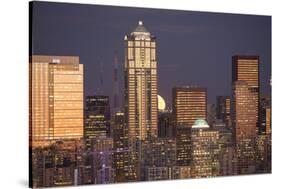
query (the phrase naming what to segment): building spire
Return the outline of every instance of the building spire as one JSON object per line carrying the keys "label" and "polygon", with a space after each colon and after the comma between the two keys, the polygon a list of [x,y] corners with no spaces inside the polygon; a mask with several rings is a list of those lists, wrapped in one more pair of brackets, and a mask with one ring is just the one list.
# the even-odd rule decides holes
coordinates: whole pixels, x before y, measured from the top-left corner
{"label": "building spire", "polygon": [[118,71],[118,67],[119,63],[118,54],[117,50],[115,50],[114,57],[114,63],[113,78],[113,82],[114,86],[113,84],[114,106],[114,113],[118,112],[119,108],[119,84]]}
{"label": "building spire", "polygon": [[97,94],[100,95],[102,95],[104,91],[103,90],[103,63],[104,62],[100,61],[100,65],[99,76],[99,86],[97,90]]}

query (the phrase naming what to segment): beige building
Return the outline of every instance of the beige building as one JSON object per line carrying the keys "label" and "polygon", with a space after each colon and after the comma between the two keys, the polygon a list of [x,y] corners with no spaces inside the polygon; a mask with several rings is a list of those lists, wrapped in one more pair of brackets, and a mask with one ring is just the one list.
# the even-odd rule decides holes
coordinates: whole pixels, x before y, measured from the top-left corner
{"label": "beige building", "polygon": [[129,145],[135,153],[131,158],[132,164],[136,165],[136,178],[139,179],[140,165],[139,156],[142,142],[152,136],[152,137],[157,136],[158,103],[157,94],[157,69],[156,46],[156,39],[143,25],[142,21],[139,21],[138,25],[132,33],[125,36],[125,108],[125,117],[128,130]]}
{"label": "beige building", "polygon": [[83,135],[83,65],[79,63],[79,57],[69,56],[48,56],[34,55],[30,57],[30,70],[29,77],[30,81],[29,92],[30,96],[29,103],[29,109],[30,113],[29,120],[30,133],[29,131],[30,146],[35,147],[45,146],[50,144],[56,140],[73,139],[80,139]]}

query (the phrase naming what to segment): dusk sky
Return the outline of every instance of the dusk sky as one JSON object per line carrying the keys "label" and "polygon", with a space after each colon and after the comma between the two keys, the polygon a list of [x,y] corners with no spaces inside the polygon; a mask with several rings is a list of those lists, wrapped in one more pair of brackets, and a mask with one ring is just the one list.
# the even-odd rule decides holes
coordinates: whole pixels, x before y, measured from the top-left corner
{"label": "dusk sky", "polygon": [[[123,86],[124,46],[124,36],[131,33],[137,25],[139,20],[142,20],[144,25],[157,39],[158,83],[158,93],[171,105],[172,87],[191,85],[195,86],[206,87],[208,91],[208,103],[214,103],[217,95],[231,95],[231,68],[233,55],[258,55],[260,59],[260,82],[262,94],[270,94],[270,87],[268,83],[271,75],[271,16],[265,16],[228,14],[156,9],[151,9],[75,4],[40,2],[35,2],[33,12],[33,25],[32,42],[34,55],[55,55],[80,56],[80,63],[84,64],[84,78],[85,96],[97,94],[97,89],[101,88],[100,79],[102,66],[103,78],[103,94],[109,95],[112,100],[113,88],[113,68],[114,52],[118,52],[119,60],[120,86]],[[123,91],[120,91],[120,96],[123,97]]]}

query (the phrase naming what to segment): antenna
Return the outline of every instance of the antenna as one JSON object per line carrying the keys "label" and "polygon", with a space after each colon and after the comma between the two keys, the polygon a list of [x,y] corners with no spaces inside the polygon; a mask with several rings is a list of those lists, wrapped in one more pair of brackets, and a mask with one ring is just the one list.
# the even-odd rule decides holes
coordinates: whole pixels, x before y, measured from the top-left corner
{"label": "antenna", "polygon": [[119,63],[118,54],[117,50],[115,50],[114,57],[114,63],[113,78],[113,82],[114,86],[113,84],[114,106],[114,113],[116,113],[119,109],[119,88],[118,71],[118,67]]}
{"label": "antenna", "polygon": [[104,91],[102,90],[104,90],[103,85],[103,63],[104,62],[100,61],[100,65],[99,76],[99,83],[100,81],[99,86],[97,90],[98,95],[102,95]]}

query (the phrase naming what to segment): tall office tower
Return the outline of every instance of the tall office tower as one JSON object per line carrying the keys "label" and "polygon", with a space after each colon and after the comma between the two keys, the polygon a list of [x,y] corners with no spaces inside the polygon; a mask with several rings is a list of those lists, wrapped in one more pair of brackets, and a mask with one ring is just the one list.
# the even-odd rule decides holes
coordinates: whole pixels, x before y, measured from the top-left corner
{"label": "tall office tower", "polygon": [[259,112],[260,95],[259,93],[260,89],[259,78],[259,57],[257,56],[248,56],[238,55],[232,57],[232,81],[233,83],[237,81],[243,81],[247,82],[249,90],[255,95],[255,100],[257,100],[253,103],[256,109],[256,116],[255,114],[256,120],[256,132],[258,131],[260,126],[259,121]]}
{"label": "tall office tower", "polygon": [[30,146],[35,147],[46,146],[52,143],[56,140],[73,139],[80,139],[83,135],[83,65],[79,63],[79,57],[69,56],[48,56],[34,55],[30,57],[30,70],[29,77],[30,81],[29,112],[30,113],[29,120],[29,134]]}
{"label": "tall office tower", "polygon": [[114,150],[113,159],[113,167],[115,170],[116,176],[115,181],[118,182],[127,182],[135,179],[134,171],[132,171],[133,168],[129,161],[131,151],[129,150],[128,141],[128,129],[126,128],[125,121],[125,117],[123,112],[116,112],[114,116],[113,137],[113,146]]}
{"label": "tall office tower", "polygon": [[271,133],[271,100],[270,96],[263,96],[261,97],[260,108],[260,123],[259,134],[263,134],[270,135]]}
{"label": "tall office tower", "polygon": [[135,153],[130,159],[132,160],[132,164],[136,166],[136,173],[138,180],[140,177],[140,164],[139,158],[142,142],[150,137],[157,136],[157,121],[158,115],[157,87],[157,71],[156,48],[156,39],[143,25],[141,20],[138,25],[130,35],[125,35],[125,72],[124,70],[125,78],[125,117],[128,130],[129,143]]}
{"label": "tall office tower", "polygon": [[207,115],[207,91],[205,88],[189,87],[182,87],[180,88],[173,88],[173,118],[175,122],[176,129],[177,157],[177,162],[178,166],[186,166],[190,165],[191,157],[191,129],[190,129],[196,119],[206,119]]}
{"label": "tall office tower", "polygon": [[91,146],[91,140],[94,138],[104,136],[110,136],[111,132],[110,123],[110,110],[109,97],[107,96],[97,95],[95,96],[87,96],[86,98],[85,121],[84,131],[84,135],[86,142],[86,143],[88,150]]}
{"label": "tall office tower", "polygon": [[257,96],[251,89],[246,81],[238,81],[234,82],[233,89],[233,123],[235,130],[234,129],[235,137],[235,141],[238,158],[238,174],[245,174],[254,173],[255,169],[255,145],[257,113],[257,109],[256,104],[257,100]]}
{"label": "tall office tower", "polygon": [[217,96],[216,103],[216,118],[224,121],[227,127],[231,127],[231,100],[230,96]]}
{"label": "tall office tower", "polygon": [[209,126],[205,120],[199,119],[195,121],[195,122],[191,129],[192,157],[191,169],[191,173],[192,177],[198,178],[201,177],[209,177],[218,176],[219,174],[219,132],[214,130],[211,130]]}

